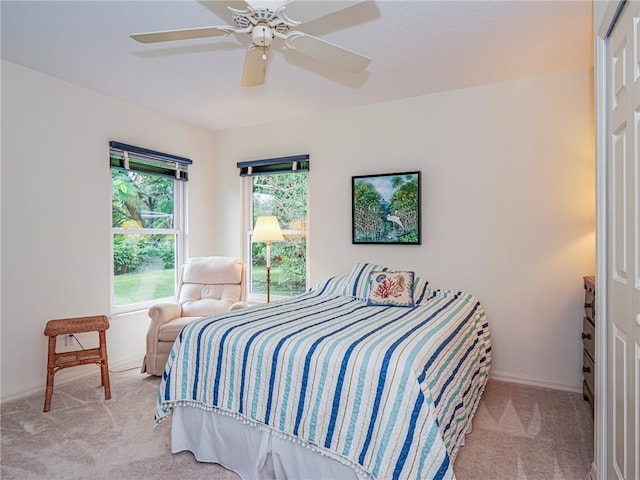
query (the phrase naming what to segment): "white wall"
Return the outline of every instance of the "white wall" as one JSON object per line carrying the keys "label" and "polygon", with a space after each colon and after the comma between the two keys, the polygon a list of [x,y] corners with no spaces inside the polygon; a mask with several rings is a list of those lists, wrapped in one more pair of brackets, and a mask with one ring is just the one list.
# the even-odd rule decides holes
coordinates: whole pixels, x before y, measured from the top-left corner
{"label": "white wall", "polygon": [[[581,332],[583,293],[582,276],[594,274],[595,239],[592,73],[589,69],[447,92],[341,111],[306,119],[225,131],[216,133],[217,185],[218,199],[229,209],[239,202],[236,161],[309,153],[312,159],[309,179],[311,284],[333,274],[348,273],[356,261],[370,261],[398,268],[413,269],[436,287],[470,291],[484,303],[493,333],[494,376],[528,383],[579,391],[582,383],[582,353]],[[351,245],[351,175],[422,170],[423,242],[421,246]],[[238,245],[235,235],[218,236],[219,248],[230,250]],[[230,212],[224,222],[231,233],[240,230],[240,217]]]}
{"label": "white wall", "polygon": [[[194,162],[190,169],[189,196],[189,213],[192,218],[209,218],[209,222],[191,222],[189,234],[190,253],[194,255],[215,254],[213,238],[217,231],[211,211],[215,196],[210,184],[213,177],[213,137],[211,132],[67,83],[4,61],[2,65],[2,219],[1,390],[2,400],[27,392],[44,389],[47,342],[43,332],[46,321],[53,318],[109,313],[109,272],[111,199],[108,141],[115,140],[188,157]],[[143,355],[148,321],[146,314],[112,318],[107,338],[110,361],[114,368],[127,362],[139,365]],[[68,369],[55,376],[62,381],[78,369]],[[83,341],[97,343],[88,333]]]}
{"label": "white wall", "polygon": [[[581,380],[582,275],[594,273],[594,190],[592,72],[585,70],[478,87],[341,111],[306,119],[214,133],[2,61],[2,228],[0,346],[0,400],[44,388],[47,341],[42,332],[47,319],[108,312],[110,188],[107,144],[112,139],[193,158],[189,185],[190,255],[241,255],[240,193],[236,161],[311,153],[310,196],[310,255],[312,283],[333,274],[349,271],[355,261],[367,260],[416,271],[437,286],[474,292],[486,307],[494,339],[494,375],[578,391]],[[419,246],[351,245],[351,175],[416,170],[423,171],[423,244]],[[108,337],[111,365],[141,361],[148,322],[144,314],[113,318]]]}

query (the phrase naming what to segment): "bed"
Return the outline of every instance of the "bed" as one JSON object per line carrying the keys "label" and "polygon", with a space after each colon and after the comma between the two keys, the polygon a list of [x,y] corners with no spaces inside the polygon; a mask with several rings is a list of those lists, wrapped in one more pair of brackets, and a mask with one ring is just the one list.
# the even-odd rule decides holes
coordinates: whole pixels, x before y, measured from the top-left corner
{"label": "bed", "polygon": [[[204,318],[185,326],[174,344],[160,384],[155,417],[158,424],[171,416],[172,452],[190,450],[199,461],[220,463],[246,479],[262,478],[393,479],[454,479],[453,464],[486,384],[491,363],[490,332],[484,309],[472,294],[449,290],[431,290],[429,283],[410,272],[396,272],[379,265],[358,262],[349,275],[340,275],[323,281],[304,294],[270,304]],[[388,279],[397,279],[395,289],[381,289]]]}

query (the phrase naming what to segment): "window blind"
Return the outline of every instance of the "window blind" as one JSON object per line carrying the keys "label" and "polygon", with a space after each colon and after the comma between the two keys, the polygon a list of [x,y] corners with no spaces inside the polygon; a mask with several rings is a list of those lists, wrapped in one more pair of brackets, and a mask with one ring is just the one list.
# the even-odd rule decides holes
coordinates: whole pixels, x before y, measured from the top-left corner
{"label": "window blind", "polygon": [[174,178],[183,181],[188,181],[188,166],[193,163],[190,159],[118,142],[110,141],[110,167],[136,171],[143,173]]}
{"label": "window blind", "polygon": [[248,176],[265,175],[284,173],[304,172],[309,171],[310,165],[309,154],[291,156],[241,162],[237,162],[237,166],[240,170],[240,177]]}

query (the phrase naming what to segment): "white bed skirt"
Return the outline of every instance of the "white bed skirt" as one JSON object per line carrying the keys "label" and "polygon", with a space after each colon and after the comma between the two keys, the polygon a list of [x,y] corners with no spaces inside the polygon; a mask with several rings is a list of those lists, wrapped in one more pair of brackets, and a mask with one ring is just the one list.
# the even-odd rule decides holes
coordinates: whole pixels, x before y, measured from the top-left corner
{"label": "white bed skirt", "polygon": [[305,479],[356,480],[371,479],[365,472],[358,472],[337,460],[289,439],[280,437],[269,430],[245,423],[240,419],[188,406],[175,406],[172,413],[171,448],[173,453],[184,451],[191,451],[197,460],[203,462],[217,463],[236,473],[244,480],[271,479],[283,480],[288,479],[300,480]]}

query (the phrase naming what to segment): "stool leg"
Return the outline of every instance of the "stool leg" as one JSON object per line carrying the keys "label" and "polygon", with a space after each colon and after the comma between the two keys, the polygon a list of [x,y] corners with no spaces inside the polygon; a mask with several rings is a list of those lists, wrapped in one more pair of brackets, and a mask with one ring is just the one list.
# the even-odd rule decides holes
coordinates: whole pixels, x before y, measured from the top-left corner
{"label": "stool leg", "polygon": [[101,377],[102,385],[105,391],[105,400],[109,400],[111,397],[110,384],[108,367],[108,363],[106,343],[106,334],[104,330],[99,332],[99,337],[101,356],[101,360],[100,364],[101,368]]}
{"label": "stool leg", "polygon": [[45,395],[44,412],[48,412],[50,410],[53,391],[54,382],[55,366],[55,361],[56,336],[49,336],[48,349],[47,374]]}

